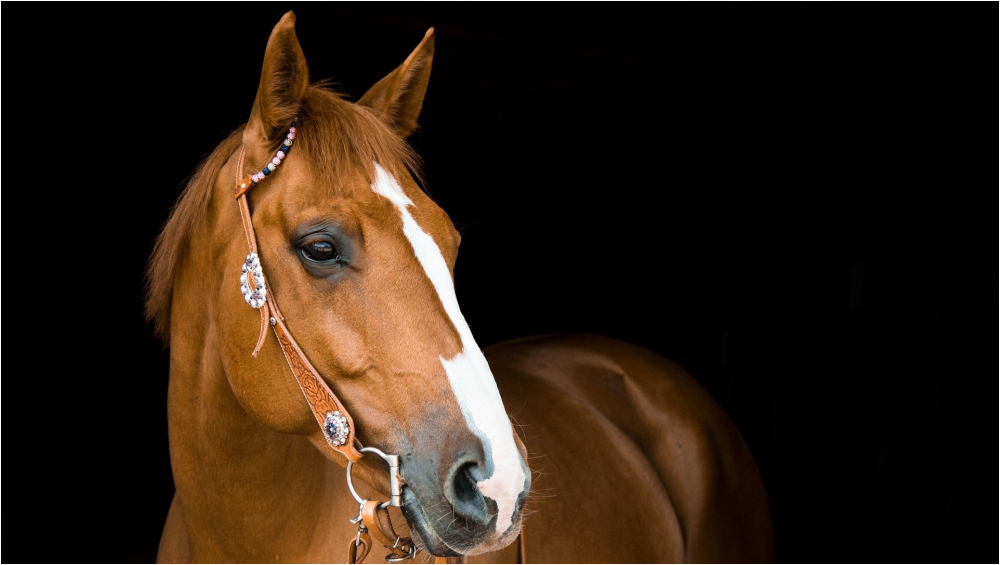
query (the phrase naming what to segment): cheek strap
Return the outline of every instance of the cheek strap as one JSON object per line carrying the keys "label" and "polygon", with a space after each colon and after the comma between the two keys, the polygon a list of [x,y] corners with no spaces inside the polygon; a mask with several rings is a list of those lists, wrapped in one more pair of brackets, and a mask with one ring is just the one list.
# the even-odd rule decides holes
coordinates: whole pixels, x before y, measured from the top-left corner
{"label": "cheek strap", "polygon": [[254,175],[243,175],[245,147],[241,148],[236,171],[236,184],[234,189],[249,250],[241,275],[241,290],[247,303],[260,311],[260,333],[251,357],[256,357],[264,343],[269,323],[275,335],[290,369],[330,447],[354,463],[363,456],[358,450],[361,446],[355,435],[353,420],[346,409],[309,361],[289,331],[273,294],[266,285],[260,260],[247,195],[251,188],[274,170],[283,159],[295,135],[295,128],[293,124],[283,146],[264,170]]}

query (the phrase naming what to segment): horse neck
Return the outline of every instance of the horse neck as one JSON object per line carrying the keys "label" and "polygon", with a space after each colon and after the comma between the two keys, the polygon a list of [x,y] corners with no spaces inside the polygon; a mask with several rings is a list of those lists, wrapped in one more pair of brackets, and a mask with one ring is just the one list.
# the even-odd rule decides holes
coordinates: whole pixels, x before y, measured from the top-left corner
{"label": "horse neck", "polygon": [[[172,310],[170,375],[168,401],[170,452],[177,496],[182,509],[192,555],[201,561],[272,561],[279,555],[282,560],[309,560],[309,555],[323,555],[344,544],[330,533],[341,529],[357,507],[341,481],[344,470],[327,459],[304,437],[274,432],[250,416],[242,407],[231,389],[219,352],[212,303],[219,282],[206,274],[217,272],[216,253],[193,244],[176,280]],[[192,241],[209,241],[208,234],[194,234]],[[257,549],[266,553],[249,554]]]}

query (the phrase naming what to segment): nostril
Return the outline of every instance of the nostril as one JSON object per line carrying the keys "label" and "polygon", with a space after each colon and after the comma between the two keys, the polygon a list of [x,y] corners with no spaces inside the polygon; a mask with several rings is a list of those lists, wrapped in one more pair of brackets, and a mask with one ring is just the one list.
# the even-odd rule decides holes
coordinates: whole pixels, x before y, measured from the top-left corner
{"label": "nostril", "polygon": [[474,462],[466,461],[457,463],[452,469],[445,489],[446,497],[452,505],[456,514],[485,526],[490,522],[493,516],[485,498],[477,485],[476,475],[482,473],[481,466]]}
{"label": "nostril", "polygon": [[476,465],[469,463],[461,467],[455,475],[453,481],[454,493],[457,498],[464,501],[475,502],[478,498],[482,496],[471,475],[472,468]]}

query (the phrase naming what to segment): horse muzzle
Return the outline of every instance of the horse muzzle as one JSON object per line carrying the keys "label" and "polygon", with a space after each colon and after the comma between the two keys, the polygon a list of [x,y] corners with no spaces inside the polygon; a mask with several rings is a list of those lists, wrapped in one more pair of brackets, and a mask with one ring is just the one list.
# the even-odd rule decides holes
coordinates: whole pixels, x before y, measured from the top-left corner
{"label": "horse muzzle", "polygon": [[[472,555],[500,549],[514,540],[520,532],[522,507],[530,489],[530,474],[525,467],[523,482],[498,492],[496,488],[485,492],[483,486],[497,472],[497,466],[488,463],[477,443],[459,449],[449,458],[450,464],[436,464],[431,458],[421,461],[415,458],[403,461],[401,471],[407,482],[403,489],[401,510],[408,521],[412,536],[418,545],[434,555],[445,556]],[[524,461],[517,461],[524,468]]]}

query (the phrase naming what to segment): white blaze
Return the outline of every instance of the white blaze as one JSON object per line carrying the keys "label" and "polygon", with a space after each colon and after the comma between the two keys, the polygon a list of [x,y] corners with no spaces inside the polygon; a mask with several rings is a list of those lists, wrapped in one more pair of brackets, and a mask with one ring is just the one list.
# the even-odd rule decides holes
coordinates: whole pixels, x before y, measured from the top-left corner
{"label": "white blaze", "polygon": [[402,218],[404,234],[410,243],[418,260],[436,291],[446,312],[460,337],[464,349],[451,359],[440,358],[467,424],[483,443],[487,458],[493,460],[494,470],[490,478],[476,483],[483,495],[494,500],[498,505],[497,534],[503,534],[512,524],[517,496],[522,492],[525,478],[512,430],[493,376],[486,360],[473,337],[471,331],[460,310],[449,269],[438,247],[431,236],[422,230],[407,209],[413,205],[396,180],[379,165],[375,164],[376,178],[371,187],[373,191],[389,199],[399,210]]}

